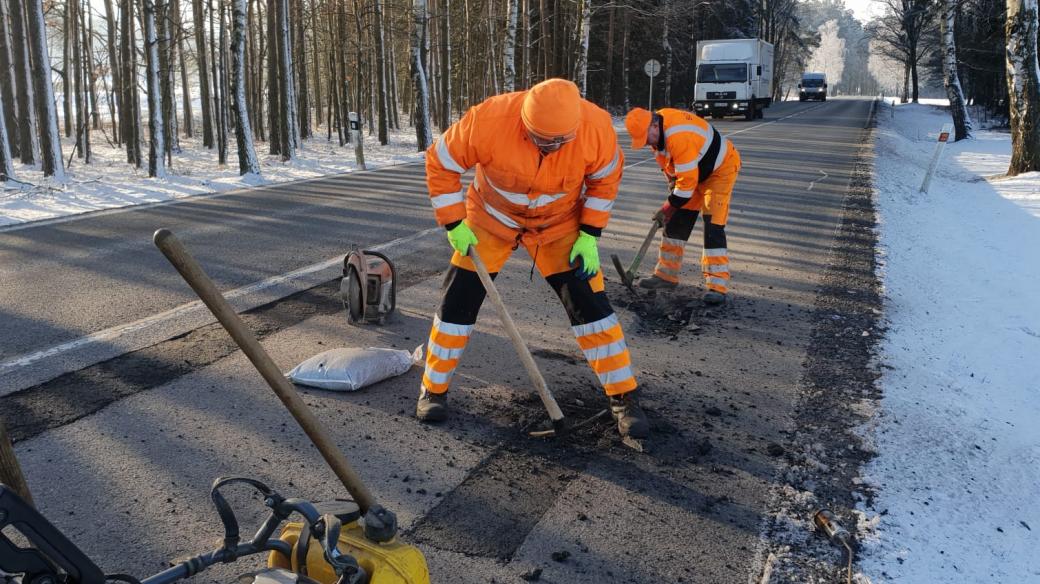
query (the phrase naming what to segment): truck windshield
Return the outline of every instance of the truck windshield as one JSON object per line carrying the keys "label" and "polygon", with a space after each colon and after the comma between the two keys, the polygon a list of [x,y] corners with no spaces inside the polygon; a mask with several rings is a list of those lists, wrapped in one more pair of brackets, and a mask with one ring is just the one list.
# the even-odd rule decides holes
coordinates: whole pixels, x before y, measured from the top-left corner
{"label": "truck windshield", "polygon": [[697,76],[697,82],[702,83],[722,83],[743,82],[747,81],[747,65],[743,64],[702,64],[698,67]]}
{"label": "truck windshield", "polygon": [[818,87],[822,87],[823,83],[823,79],[803,79],[802,82],[803,87],[813,88]]}

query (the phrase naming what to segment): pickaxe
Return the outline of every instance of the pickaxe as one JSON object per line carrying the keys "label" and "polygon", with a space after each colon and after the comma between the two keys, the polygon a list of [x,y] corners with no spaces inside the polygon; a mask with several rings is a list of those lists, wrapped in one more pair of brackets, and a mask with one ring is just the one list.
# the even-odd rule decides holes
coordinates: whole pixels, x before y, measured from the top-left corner
{"label": "pickaxe", "polygon": [[659,211],[652,217],[652,225],[638,252],[628,270],[624,269],[619,256],[615,254],[611,254],[611,258],[615,267],[619,274],[623,283],[631,291],[635,293],[634,283],[637,271],[646,253],[658,230],[664,226],[664,215]]}

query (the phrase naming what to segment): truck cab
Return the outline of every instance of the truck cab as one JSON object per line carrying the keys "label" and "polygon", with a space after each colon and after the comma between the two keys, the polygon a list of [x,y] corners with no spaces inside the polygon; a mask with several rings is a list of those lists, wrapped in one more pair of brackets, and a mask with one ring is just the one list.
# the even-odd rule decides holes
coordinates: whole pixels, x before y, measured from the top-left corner
{"label": "truck cab", "polygon": [[695,91],[694,110],[698,115],[718,118],[734,115],[742,115],[748,120],[762,117],[764,109],[772,103],[773,73],[773,45],[759,39],[730,39],[728,40],[700,41],[697,47],[698,61]]}
{"label": "truck cab", "polygon": [[799,100],[803,102],[809,100],[813,100],[826,101],[827,95],[827,82],[825,73],[811,72],[804,72],[801,81],[798,85],[799,93]]}

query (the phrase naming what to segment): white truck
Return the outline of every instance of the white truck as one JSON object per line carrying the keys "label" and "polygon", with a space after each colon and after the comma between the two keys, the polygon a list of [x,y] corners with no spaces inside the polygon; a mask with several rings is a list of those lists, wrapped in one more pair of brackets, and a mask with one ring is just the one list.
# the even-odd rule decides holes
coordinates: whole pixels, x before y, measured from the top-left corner
{"label": "white truck", "polygon": [[730,115],[742,115],[748,120],[763,117],[763,109],[772,104],[774,65],[773,61],[774,49],[773,45],[760,39],[700,40],[697,45],[697,72],[695,90],[694,109],[698,115],[718,118]]}

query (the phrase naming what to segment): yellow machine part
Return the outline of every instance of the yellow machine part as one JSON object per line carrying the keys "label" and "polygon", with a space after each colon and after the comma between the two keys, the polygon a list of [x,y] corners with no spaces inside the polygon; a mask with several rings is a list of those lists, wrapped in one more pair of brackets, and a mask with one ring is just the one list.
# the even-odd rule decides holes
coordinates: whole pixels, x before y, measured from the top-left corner
{"label": "yellow machine part", "polygon": [[[365,539],[362,528],[356,521],[342,526],[338,547],[341,552],[352,555],[369,575],[369,584],[430,584],[429,571],[424,557],[418,548],[402,543],[397,539],[381,544]],[[306,575],[324,584],[335,584],[337,577],[331,566],[325,560],[320,543],[312,538],[309,546],[306,561]],[[267,561],[270,568],[283,568],[298,572],[296,547],[304,524],[296,522],[286,524],[279,538],[293,547],[292,558],[287,558],[279,552],[272,552]]]}

